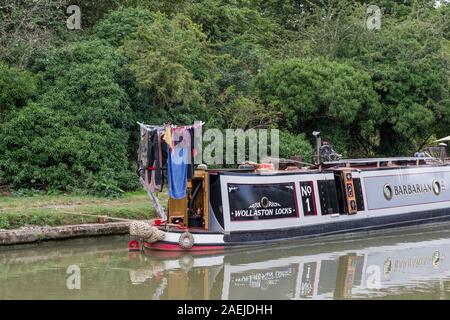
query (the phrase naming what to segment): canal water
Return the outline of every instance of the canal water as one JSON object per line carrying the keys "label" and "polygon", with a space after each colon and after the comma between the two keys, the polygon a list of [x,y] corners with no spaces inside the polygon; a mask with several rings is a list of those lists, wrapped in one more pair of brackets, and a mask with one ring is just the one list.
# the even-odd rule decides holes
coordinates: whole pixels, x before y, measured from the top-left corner
{"label": "canal water", "polygon": [[380,235],[365,235],[359,238],[343,238],[325,241],[293,242],[287,244],[235,250],[221,254],[203,256],[129,253],[127,249],[128,236],[77,239],[57,242],[47,242],[32,246],[0,248],[0,299],[371,299],[450,299],[450,224],[436,227],[403,231]]}

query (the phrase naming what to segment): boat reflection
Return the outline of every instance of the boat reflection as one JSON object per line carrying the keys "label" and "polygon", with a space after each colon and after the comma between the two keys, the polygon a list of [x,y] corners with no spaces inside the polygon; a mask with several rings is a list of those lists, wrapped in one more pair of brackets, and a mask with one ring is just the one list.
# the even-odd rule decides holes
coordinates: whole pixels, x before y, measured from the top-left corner
{"label": "boat reflection", "polygon": [[[114,237],[73,239],[62,242],[44,242],[37,245],[0,248],[0,299],[209,299],[346,299],[371,298],[450,299],[450,229],[448,224],[441,228],[425,229],[400,236],[394,235],[379,235],[362,239],[337,239],[319,243],[309,244],[296,242],[289,245],[234,249],[218,255],[198,256],[187,255],[177,256],[166,253],[153,252],[149,255],[128,252],[124,245],[129,238],[124,236]],[[80,268],[81,286],[80,290],[73,290],[66,286],[72,275],[69,271],[72,265]]]}
{"label": "boat reflection", "polygon": [[129,271],[130,280],[133,284],[149,286],[153,299],[257,299],[338,299],[395,297],[425,290],[432,291],[432,299],[449,298],[450,280],[450,232],[445,230],[435,230],[427,232],[397,236],[386,236],[344,241],[324,242],[320,244],[280,246],[238,251],[218,255],[202,257],[187,255],[175,257],[154,254],[149,256],[139,255],[130,255],[134,269]]}

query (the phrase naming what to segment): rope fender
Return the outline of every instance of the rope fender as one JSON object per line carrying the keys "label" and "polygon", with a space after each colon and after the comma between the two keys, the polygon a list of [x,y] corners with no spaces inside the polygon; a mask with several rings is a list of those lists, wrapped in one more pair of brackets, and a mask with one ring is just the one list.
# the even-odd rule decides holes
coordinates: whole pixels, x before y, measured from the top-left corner
{"label": "rope fender", "polygon": [[182,249],[190,249],[194,244],[194,238],[192,234],[190,232],[186,231],[181,234],[179,240],[179,244]]}
{"label": "rope fender", "polygon": [[146,222],[138,221],[134,221],[130,223],[130,235],[145,239],[145,241],[152,243],[162,240],[165,238],[165,232],[162,231]]}

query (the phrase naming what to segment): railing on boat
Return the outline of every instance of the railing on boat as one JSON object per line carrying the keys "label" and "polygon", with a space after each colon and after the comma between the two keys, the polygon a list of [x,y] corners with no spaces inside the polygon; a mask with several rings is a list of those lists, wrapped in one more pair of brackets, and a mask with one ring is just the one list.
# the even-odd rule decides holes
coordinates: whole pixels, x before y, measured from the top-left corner
{"label": "railing on boat", "polygon": [[376,167],[376,168],[397,166],[420,165],[434,164],[443,162],[439,159],[431,157],[388,157],[386,158],[377,158],[355,159],[345,159],[336,161],[324,162],[323,165],[325,167]]}

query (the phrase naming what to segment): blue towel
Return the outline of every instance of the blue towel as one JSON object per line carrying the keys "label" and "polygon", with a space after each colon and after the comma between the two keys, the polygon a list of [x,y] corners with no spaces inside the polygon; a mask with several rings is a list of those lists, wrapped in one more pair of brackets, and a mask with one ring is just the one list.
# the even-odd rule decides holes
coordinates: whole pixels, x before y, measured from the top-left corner
{"label": "blue towel", "polygon": [[173,153],[168,149],[168,181],[169,197],[176,199],[180,199],[186,197],[186,181],[187,177],[188,157],[188,148],[175,147]]}

